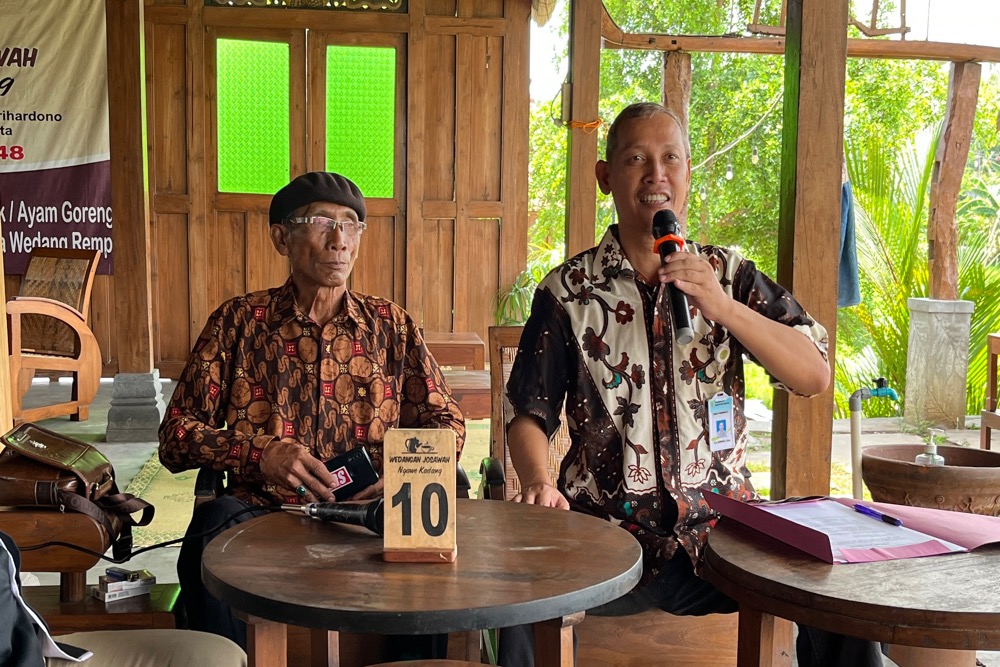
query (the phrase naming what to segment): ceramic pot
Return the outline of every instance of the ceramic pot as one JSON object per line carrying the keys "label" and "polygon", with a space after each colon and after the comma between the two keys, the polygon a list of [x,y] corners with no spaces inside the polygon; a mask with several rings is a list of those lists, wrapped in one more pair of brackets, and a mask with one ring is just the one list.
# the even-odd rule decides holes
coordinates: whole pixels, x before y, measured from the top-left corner
{"label": "ceramic pot", "polygon": [[887,445],[865,447],[862,451],[862,478],[868,487],[874,501],[998,516],[1000,512],[1000,452],[949,445],[938,446],[937,451],[945,460],[945,466],[922,466],[914,463],[915,456],[923,452],[923,445]]}

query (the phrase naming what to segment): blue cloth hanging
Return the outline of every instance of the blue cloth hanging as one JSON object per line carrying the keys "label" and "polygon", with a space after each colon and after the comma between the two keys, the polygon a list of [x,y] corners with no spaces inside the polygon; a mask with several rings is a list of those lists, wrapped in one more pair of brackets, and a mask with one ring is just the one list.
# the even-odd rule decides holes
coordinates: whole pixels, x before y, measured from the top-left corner
{"label": "blue cloth hanging", "polygon": [[842,187],[842,200],[838,290],[838,308],[853,306],[861,302],[856,246],[854,200],[850,181],[844,181]]}

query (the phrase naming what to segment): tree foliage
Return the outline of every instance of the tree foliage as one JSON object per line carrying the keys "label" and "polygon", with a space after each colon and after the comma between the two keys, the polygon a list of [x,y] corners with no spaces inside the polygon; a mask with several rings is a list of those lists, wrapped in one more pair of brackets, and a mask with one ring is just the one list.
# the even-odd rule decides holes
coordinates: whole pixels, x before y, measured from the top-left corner
{"label": "tree foliage", "polygon": [[[901,397],[905,396],[908,353],[909,317],[908,298],[928,296],[929,280],[926,247],[929,193],[937,141],[936,137],[921,155],[914,147],[895,148],[876,136],[848,142],[847,159],[857,207],[858,260],[863,299],[859,306],[841,311],[839,322],[855,320],[854,337],[838,336],[838,354],[850,346],[853,353],[844,355],[836,371],[838,415],[848,415],[847,397],[856,389],[870,384],[873,377],[884,376]],[[967,413],[976,414],[983,406],[987,359],[986,334],[1000,329],[1000,270],[991,263],[987,240],[972,224],[961,224],[959,248],[959,298],[974,302],[968,354]],[[865,407],[867,415],[895,415],[899,406],[873,401]]]}
{"label": "tree foliage", "polygon": [[[770,275],[775,275],[779,202],[784,61],[781,56],[693,53],[689,119],[693,169],[688,216],[688,235],[696,240],[735,247]],[[861,156],[873,141],[887,151],[881,162],[895,167],[898,148],[915,144],[921,132],[942,122],[947,99],[948,64],[928,61],[860,59],[848,59],[845,95],[845,142],[853,148],[857,170],[877,169]],[[1000,117],[1000,71],[983,76],[969,165],[958,216],[963,242],[963,293],[969,295],[988,280],[1000,263],[1000,147],[996,120]],[[909,296],[919,296],[920,271],[926,272],[926,202],[917,207],[924,219],[894,217],[901,227],[877,232],[880,239],[912,242],[912,293],[898,296],[879,313],[871,301],[882,297],[870,279],[863,295],[871,309],[869,326],[857,309],[841,309],[837,327],[840,391],[843,399],[857,388],[850,383],[870,380],[876,370],[889,367],[905,368],[905,339],[908,334],[908,313],[898,309]],[[559,116],[557,104],[536,104],[532,110],[531,205],[539,217],[531,229],[532,261],[548,266],[559,256],[565,201],[565,129],[550,120]],[[604,0],[610,14],[625,32],[679,34],[742,34],[752,19],[754,0],[673,0],[656,3]],[[601,55],[600,118],[607,124],[630,102],[661,99],[663,55],[656,52],[605,49]],[[970,402],[981,396],[979,352],[989,320],[974,316],[970,362]],[[596,225],[598,238],[615,217],[610,197],[600,197]],[[894,345],[873,345],[871,330],[897,333]],[[777,23],[776,9],[766,7],[760,22]],[[859,238],[859,254],[878,251],[862,245],[875,240]],[[896,388],[903,390],[905,376],[890,378]],[[561,6],[564,34],[567,18],[565,1]],[[903,187],[906,183],[885,181],[883,187]],[[978,237],[987,240],[983,249],[973,248]],[[603,156],[605,129],[601,130],[599,150]],[[883,12],[892,10],[888,2],[880,6]],[[741,137],[729,151],[722,150]],[[976,313],[987,311],[977,303]]]}

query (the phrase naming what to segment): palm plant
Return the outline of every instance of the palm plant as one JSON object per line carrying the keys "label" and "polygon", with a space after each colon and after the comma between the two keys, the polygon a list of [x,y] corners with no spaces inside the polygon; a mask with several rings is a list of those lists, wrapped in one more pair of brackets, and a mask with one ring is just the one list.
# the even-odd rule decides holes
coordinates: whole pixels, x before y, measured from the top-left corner
{"label": "palm plant", "polygon": [[[856,203],[858,261],[863,300],[857,307],[840,311],[838,325],[838,359],[836,374],[838,415],[847,415],[847,398],[856,388],[868,385],[873,377],[884,376],[902,397],[905,393],[909,324],[908,298],[927,296],[929,281],[926,248],[927,209],[932,171],[940,130],[936,133],[922,156],[913,146],[894,154],[876,136],[847,144],[846,155]],[[968,411],[975,414],[982,406],[986,376],[985,334],[1000,329],[1000,302],[994,296],[1000,292],[1000,271],[989,265],[991,258],[987,235],[980,233],[974,224],[960,223],[959,264],[959,298],[976,302],[971,325],[968,383]],[[898,407],[874,401],[865,410],[872,415],[895,415]]]}

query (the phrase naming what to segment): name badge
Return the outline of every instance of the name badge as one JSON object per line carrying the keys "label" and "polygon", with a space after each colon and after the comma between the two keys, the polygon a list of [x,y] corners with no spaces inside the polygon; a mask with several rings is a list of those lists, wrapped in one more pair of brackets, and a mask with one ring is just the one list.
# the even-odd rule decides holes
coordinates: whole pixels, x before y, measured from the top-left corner
{"label": "name badge", "polygon": [[732,397],[720,392],[708,400],[709,434],[710,448],[713,452],[731,449],[735,446],[733,401]]}
{"label": "name badge", "polygon": [[385,515],[383,557],[387,562],[453,562],[457,555],[456,522],[456,433],[449,429],[390,429],[385,435],[383,447],[384,507]]}

